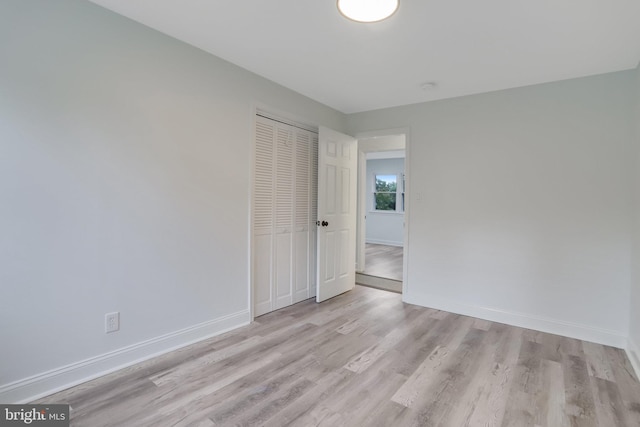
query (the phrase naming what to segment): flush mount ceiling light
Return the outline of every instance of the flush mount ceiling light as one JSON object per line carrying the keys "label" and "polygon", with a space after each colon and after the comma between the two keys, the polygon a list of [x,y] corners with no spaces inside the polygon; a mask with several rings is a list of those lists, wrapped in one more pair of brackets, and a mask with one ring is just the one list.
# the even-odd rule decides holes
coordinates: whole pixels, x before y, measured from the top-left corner
{"label": "flush mount ceiling light", "polygon": [[399,5],[399,0],[337,0],[337,5],[338,9],[342,15],[349,19],[357,22],[368,23],[378,22],[388,18],[395,13]]}

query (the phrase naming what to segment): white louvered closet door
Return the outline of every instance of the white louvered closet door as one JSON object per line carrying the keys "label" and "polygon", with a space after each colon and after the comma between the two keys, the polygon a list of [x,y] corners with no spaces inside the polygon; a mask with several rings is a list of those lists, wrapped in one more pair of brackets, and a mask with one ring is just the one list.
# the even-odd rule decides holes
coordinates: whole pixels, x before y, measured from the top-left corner
{"label": "white louvered closet door", "polygon": [[252,278],[254,289],[254,314],[257,316],[315,296],[315,255],[316,233],[315,220],[317,208],[317,134],[262,117],[257,115],[256,125],[252,257]]}

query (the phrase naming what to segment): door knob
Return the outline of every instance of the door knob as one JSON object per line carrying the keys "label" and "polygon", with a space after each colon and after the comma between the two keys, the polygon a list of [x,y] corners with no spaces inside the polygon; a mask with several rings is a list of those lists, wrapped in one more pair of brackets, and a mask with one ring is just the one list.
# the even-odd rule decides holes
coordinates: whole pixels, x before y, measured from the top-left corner
{"label": "door knob", "polygon": [[322,226],[325,227],[329,225],[330,224],[326,221],[322,221]]}

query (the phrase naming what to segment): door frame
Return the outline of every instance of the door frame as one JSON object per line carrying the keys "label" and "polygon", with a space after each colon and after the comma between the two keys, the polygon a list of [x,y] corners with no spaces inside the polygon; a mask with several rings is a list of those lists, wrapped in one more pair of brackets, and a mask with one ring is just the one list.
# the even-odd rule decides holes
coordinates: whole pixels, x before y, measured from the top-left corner
{"label": "door frame", "polygon": [[[405,154],[405,199],[403,247],[403,273],[402,288],[403,300],[408,291],[409,281],[409,266],[408,259],[410,244],[410,223],[411,193],[410,154],[411,148],[410,127],[404,127],[370,131],[358,132],[354,136],[357,140],[372,139],[378,137],[383,137],[405,135],[405,142],[404,146]],[[365,258],[364,254],[365,248],[365,216],[367,211],[366,206],[366,153],[369,152],[394,150],[393,146],[387,145],[379,148],[385,149],[378,149],[374,146],[363,150],[362,144],[358,143],[358,209],[356,243],[357,246],[356,257],[357,272],[362,272],[362,262]]]}

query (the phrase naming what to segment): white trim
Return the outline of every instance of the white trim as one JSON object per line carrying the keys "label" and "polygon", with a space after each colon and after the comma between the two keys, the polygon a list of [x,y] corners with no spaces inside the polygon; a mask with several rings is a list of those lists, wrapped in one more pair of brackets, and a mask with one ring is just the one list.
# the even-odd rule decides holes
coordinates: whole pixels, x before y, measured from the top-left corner
{"label": "white trim", "polygon": [[369,152],[365,155],[367,160],[383,160],[400,158],[404,159],[406,154],[404,149],[400,150],[386,151],[379,151]]}
{"label": "white trim", "polygon": [[411,137],[410,128],[406,128],[404,133],[405,137],[405,142],[404,185],[404,229],[403,260],[403,294],[409,291],[409,257],[410,231],[411,185],[411,147]]}
{"label": "white trim", "polygon": [[628,344],[626,335],[620,332],[566,321],[527,314],[468,304],[433,295],[414,295],[410,293],[403,293],[404,302],[487,320],[510,325],[568,337],[624,349]]}
{"label": "white trim", "polygon": [[64,366],[7,384],[0,386],[0,402],[11,403],[26,403],[113,372],[161,355],[246,325],[250,323],[250,313],[248,309],[163,335]]}
{"label": "white trim", "polygon": [[640,348],[630,337],[628,340],[627,346],[625,350],[628,357],[635,372],[637,378],[640,378]]}
{"label": "white trim", "polygon": [[358,218],[356,226],[356,272],[363,272],[365,269],[365,243],[366,222],[365,224],[367,208],[366,204],[367,196],[367,190],[366,186],[367,182],[366,173],[367,166],[366,153],[363,151],[359,140],[358,145],[358,179],[357,202],[357,212]]}
{"label": "white trim", "polygon": [[253,106],[254,110],[254,116],[257,115],[292,126],[318,134],[319,132],[319,126],[306,119],[264,104],[255,102]]}
{"label": "white trim", "polygon": [[370,210],[366,213],[369,214],[374,214],[374,215],[378,214],[385,215],[400,215],[400,216],[404,215],[404,211],[394,211],[388,210],[390,211],[378,210]]}
{"label": "white trim", "polygon": [[376,244],[385,245],[391,246],[402,247],[404,242],[391,241],[375,239],[366,239],[366,243]]}
{"label": "white trim", "polygon": [[247,270],[248,283],[247,286],[248,291],[247,300],[249,311],[249,316],[250,322],[253,322],[256,316],[256,307],[254,307],[254,283],[253,254],[254,234],[253,217],[255,209],[255,201],[254,186],[256,163],[256,123],[257,125],[256,115],[260,108],[255,101],[250,104],[251,118],[251,127],[249,144],[250,148],[250,166],[248,188],[248,202],[249,210],[247,218],[248,225],[247,248]]}

